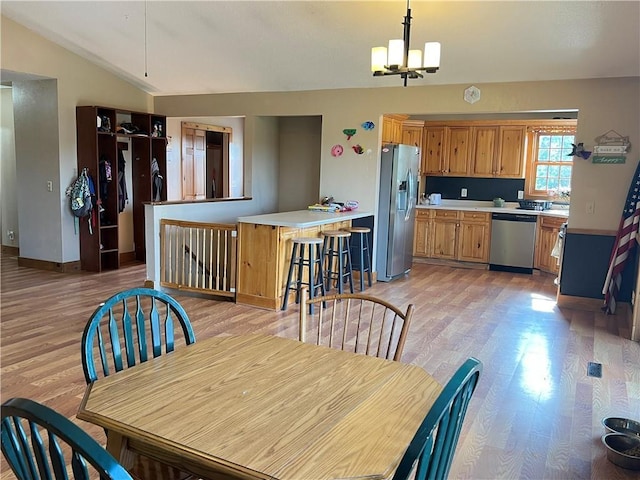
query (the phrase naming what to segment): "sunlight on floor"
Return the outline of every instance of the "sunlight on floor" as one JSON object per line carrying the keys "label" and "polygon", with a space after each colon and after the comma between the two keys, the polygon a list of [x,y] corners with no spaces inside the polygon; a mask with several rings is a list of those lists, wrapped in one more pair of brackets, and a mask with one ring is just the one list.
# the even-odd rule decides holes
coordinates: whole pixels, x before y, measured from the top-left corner
{"label": "sunlight on floor", "polygon": [[532,333],[526,333],[521,338],[520,350],[525,352],[522,359],[522,365],[523,369],[521,381],[522,390],[534,399],[543,401],[549,399],[553,390],[553,381],[551,374],[548,341],[542,334]]}
{"label": "sunlight on floor", "polygon": [[531,294],[531,308],[536,311],[541,312],[552,312],[556,305],[556,301],[554,298],[550,298],[542,295],[536,294]]}

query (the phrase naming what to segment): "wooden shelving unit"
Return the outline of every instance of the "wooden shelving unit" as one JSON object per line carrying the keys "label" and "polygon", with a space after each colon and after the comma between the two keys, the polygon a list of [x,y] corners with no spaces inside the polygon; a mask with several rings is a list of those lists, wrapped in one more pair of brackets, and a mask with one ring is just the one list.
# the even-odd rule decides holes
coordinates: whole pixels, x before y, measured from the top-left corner
{"label": "wooden shelving unit", "polygon": [[[152,159],[156,159],[161,175],[166,179],[166,116],[129,111],[97,106],[79,106],[76,110],[77,134],[77,157],[78,173],[86,168],[95,185],[98,204],[92,210],[91,229],[84,218],[80,223],[80,261],[82,270],[97,272],[120,268],[119,230],[120,224],[119,217],[120,209],[118,183],[120,148],[124,141],[131,149],[131,160],[132,182],[127,187],[128,198],[133,208],[133,228],[136,260],[145,261],[144,215],[144,203],[154,201],[153,177],[151,171]],[[111,181],[101,181],[100,162],[106,160],[111,166]],[[139,129],[137,133],[117,133],[119,123],[131,123]],[[158,201],[166,200],[166,180],[161,191]],[[100,122],[103,128],[97,128]],[[108,122],[109,128],[104,127]]]}

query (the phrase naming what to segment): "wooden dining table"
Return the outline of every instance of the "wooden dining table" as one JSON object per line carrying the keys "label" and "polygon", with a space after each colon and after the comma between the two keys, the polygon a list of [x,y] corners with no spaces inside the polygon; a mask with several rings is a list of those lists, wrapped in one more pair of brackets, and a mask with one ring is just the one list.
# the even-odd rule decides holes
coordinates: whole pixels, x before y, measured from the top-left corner
{"label": "wooden dining table", "polygon": [[126,468],[131,466],[134,454],[141,454],[204,479],[232,478],[255,479],[383,479],[392,474],[421,422],[442,389],[441,385],[420,367],[314,345],[275,336],[250,334],[209,338],[95,381],[88,386],[76,417],[107,429],[107,448]]}

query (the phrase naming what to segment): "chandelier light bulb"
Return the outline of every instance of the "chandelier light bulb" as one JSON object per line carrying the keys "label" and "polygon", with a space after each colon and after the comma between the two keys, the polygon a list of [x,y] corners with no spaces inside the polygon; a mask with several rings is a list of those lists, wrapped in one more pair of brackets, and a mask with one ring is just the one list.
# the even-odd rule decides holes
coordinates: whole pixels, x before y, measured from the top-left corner
{"label": "chandelier light bulb", "polygon": [[384,70],[387,63],[387,47],[373,47],[372,49],[371,64],[371,68],[372,72],[380,71]]}
{"label": "chandelier light bulb", "polygon": [[422,52],[419,50],[410,50],[408,54],[408,68],[420,68],[422,65]]}
{"label": "chandelier light bulb", "polygon": [[387,66],[404,66],[404,41],[401,39],[393,39],[389,41],[388,58]]}
{"label": "chandelier light bulb", "polygon": [[438,42],[427,42],[425,44],[424,67],[429,68],[439,68],[440,62],[441,44]]}

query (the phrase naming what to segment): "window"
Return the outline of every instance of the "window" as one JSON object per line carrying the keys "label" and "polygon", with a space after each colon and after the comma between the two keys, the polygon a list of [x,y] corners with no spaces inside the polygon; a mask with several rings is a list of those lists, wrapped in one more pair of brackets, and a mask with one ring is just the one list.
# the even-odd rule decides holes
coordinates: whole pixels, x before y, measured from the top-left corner
{"label": "window", "polygon": [[574,157],[570,154],[573,149],[572,145],[575,141],[575,128],[540,127],[530,127],[528,134],[528,158],[527,193],[528,197],[541,197],[559,200],[568,200],[570,195],[572,170]]}

